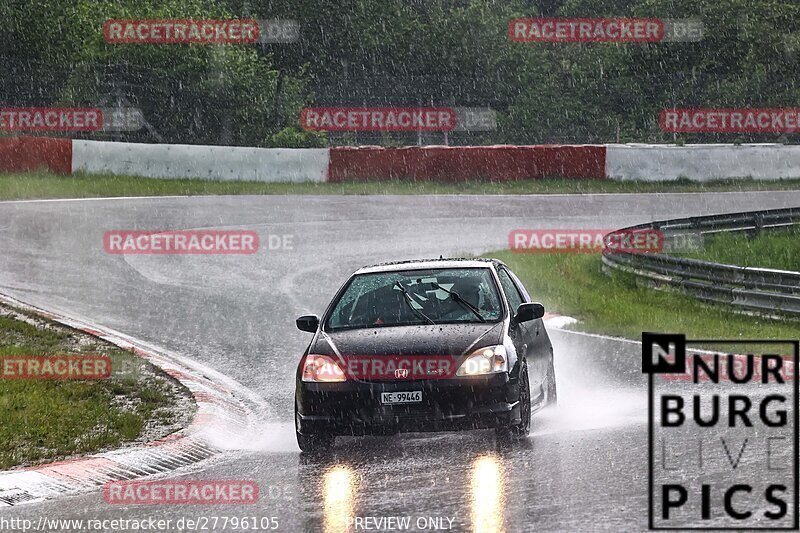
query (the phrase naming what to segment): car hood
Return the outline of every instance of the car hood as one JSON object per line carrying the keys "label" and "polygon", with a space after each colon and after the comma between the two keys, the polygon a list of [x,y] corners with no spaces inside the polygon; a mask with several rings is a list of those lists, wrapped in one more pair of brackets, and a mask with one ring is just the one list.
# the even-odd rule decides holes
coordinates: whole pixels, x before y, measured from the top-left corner
{"label": "car hood", "polygon": [[317,353],[329,353],[333,350],[344,356],[359,355],[461,355],[469,349],[476,349],[484,346],[502,343],[503,321],[490,324],[473,323],[463,324],[420,325],[370,328],[336,331],[320,335],[312,349]]}

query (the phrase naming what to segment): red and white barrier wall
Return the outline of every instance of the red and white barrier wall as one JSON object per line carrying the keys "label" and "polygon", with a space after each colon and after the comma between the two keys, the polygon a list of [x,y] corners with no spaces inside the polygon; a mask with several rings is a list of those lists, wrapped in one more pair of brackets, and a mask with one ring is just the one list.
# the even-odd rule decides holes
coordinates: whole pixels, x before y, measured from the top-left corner
{"label": "red and white barrier wall", "polygon": [[466,147],[445,147],[441,146],[394,148],[366,147],[351,147],[333,148],[330,152],[329,181],[335,182],[370,179],[389,180],[403,178],[411,178],[424,181],[462,181],[476,179],[491,181],[509,181],[553,177],[576,178],[603,178],[605,174],[605,147],[601,145],[565,145],[509,146],[494,146]]}
{"label": "red and white barrier wall", "polygon": [[72,172],[96,173],[141,176],[151,178],[194,178],[225,181],[239,180],[269,182],[325,181],[329,158],[328,149],[296,149],[185,145],[151,144],[74,140],[71,167]]}
{"label": "red and white barrier wall", "polygon": [[369,147],[342,147],[326,149],[292,149],[126,143],[29,137],[0,138],[0,172],[17,172],[44,168],[64,176],[78,172],[164,178],[202,179],[228,181],[240,180],[270,182],[390,180],[407,178],[422,181],[511,181],[556,177],[576,179],[603,179],[660,181],[684,178],[701,181],[723,178],[751,177],[762,180],[800,177],[800,147],[775,144],[725,145],[557,145],[450,147],[440,146],[393,148]]}
{"label": "red and white barrier wall", "polygon": [[712,179],[749,177],[758,180],[774,180],[784,178],[800,178],[800,146],[776,144],[754,144],[734,145],[726,144],[666,145],[627,144],[627,145],[606,145],[606,177],[610,179],[656,181],[672,180],[683,177],[698,181],[707,181]]}
{"label": "red and white barrier wall", "polygon": [[13,137],[9,138],[0,138],[0,172],[22,172],[45,168],[56,174],[70,174],[72,170],[72,140],[68,139],[54,138],[24,137]]}

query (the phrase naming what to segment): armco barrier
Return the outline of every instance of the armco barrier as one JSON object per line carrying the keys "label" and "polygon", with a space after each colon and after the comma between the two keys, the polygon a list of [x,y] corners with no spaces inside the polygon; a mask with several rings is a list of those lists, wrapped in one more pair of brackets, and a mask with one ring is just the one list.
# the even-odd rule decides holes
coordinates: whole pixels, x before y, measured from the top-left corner
{"label": "armco barrier", "polygon": [[[800,272],[711,263],[706,261],[656,253],[636,253],[607,249],[603,253],[603,267],[606,272],[615,269],[635,276],[639,282],[654,288],[672,288],[706,302],[723,304],[734,309],[771,315],[777,314],[800,315]],[[800,208],[779,209],[697,217],[654,222],[617,230],[622,233],[654,228],[663,232],[666,247],[671,241],[680,241],[686,235],[711,235],[723,232],[742,232],[756,234],[762,231],[784,229],[800,224]]]}
{"label": "armco barrier", "polygon": [[39,137],[21,137],[0,138],[0,172],[22,172],[34,170],[45,169],[57,174],[67,175],[71,173],[72,149],[72,143],[71,139]]}
{"label": "armco barrier", "polygon": [[701,181],[723,178],[749,177],[760,180],[800,177],[800,147],[775,144],[729,145],[561,145],[450,147],[442,146],[393,148],[371,147],[339,147],[327,149],[295,149],[127,143],[27,137],[0,139],[0,173],[45,168],[64,175],[74,172],[101,173],[159,178],[205,179],[226,181],[239,180],[270,182],[389,180],[407,178],[420,181],[443,181],[454,182],[470,180],[509,181],[555,177],[574,179],[603,179],[661,181],[685,178]]}
{"label": "armco barrier", "polygon": [[373,147],[349,147],[331,148],[329,181],[336,182],[371,179],[388,180],[407,178],[422,181],[463,181],[470,180],[511,181],[551,177],[578,178],[603,178],[605,174],[605,147],[601,145],[544,145],[540,146],[424,147],[389,148]]}
{"label": "armco barrier", "polygon": [[73,146],[72,172],[105,173],[153,178],[186,178],[228,181],[292,182],[303,181],[325,181],[328,169],[328,149],[296,149],[187,145],[151,144],[74,140]]}

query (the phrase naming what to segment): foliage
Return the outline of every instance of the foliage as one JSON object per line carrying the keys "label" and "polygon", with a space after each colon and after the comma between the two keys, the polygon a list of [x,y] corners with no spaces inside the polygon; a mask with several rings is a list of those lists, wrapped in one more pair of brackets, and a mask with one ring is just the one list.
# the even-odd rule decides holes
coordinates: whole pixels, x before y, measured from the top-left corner
{"label": "foliage", "polygon": [[[0,6],[6,30],[0,37],[0,57],[6,57],[11,74],[0,81],[0,104],[13,105],[36,103],[92,104],[119,89],[141,109],[164,140],[198,143],[317,145],[320,138],[297,131],[299,111],[306,104],[490,106],[499,112],[499,129],[480,141],[510,143],[643,141],[674,142],[673,136],[659,131],[657,116],[664,107],[791,107],[800,99],[797,65],[800,52],[800,4],[791,0],[633,0],[315,0],[100,0],[10,0]],[[102,39],[102,24],[108,18],[190,18],[294,18],[302,24],[299,43],[215,46],[168,46],[108,45]],[[527,44],[511,42],[506,35],[509,19],[526,16],[699,18],[705,26],[703,41],[644,44]],[[692,134],[687,142],[724,141],[784,141],[776,135]],[[474,142],[475,137],[453,132],[451,142]]]}

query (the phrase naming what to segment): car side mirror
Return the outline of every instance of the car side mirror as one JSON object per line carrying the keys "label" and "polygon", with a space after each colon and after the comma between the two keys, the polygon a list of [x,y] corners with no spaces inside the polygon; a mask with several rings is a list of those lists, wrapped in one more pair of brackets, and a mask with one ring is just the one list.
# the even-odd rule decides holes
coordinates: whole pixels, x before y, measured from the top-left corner
{"label": "car side mirror", "polygon": [[544,306],[540,303],[535,302],[531,303],[524,303],[520,304],[514,317],[514,321],[518,323],[526,322],[544,317],[545,311]]}
{"label": "car side mirror", "polygon": [[319,318],[315,315],[304,315],[296,318],[296,325],[299,330],[314,333],[316,332],[319,326]]}

